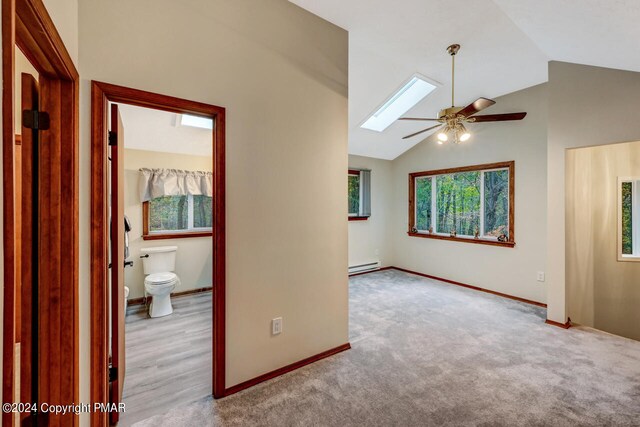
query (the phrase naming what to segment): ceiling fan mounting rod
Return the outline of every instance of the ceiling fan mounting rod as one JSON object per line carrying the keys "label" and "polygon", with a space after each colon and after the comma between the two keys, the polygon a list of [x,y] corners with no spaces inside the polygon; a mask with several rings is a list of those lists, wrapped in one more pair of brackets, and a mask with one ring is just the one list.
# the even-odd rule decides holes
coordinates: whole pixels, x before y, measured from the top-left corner
{"label": "ceiling fan mounting rod", "polygon": [[452,59],[452,75],[451,98],[452,98],[451,105],[453,107],[455,107],[454,99],[455,77],[455,56],[458,52],[460,48],[460,44],[453,44],[447,47],[447,52],[451,55]]}

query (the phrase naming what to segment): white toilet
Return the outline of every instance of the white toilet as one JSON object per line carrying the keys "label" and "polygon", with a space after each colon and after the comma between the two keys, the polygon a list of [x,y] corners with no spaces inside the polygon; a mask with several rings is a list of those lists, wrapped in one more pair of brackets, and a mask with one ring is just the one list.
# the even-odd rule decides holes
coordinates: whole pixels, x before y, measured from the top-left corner
{"label": "white toilet", "polygon": [[174,272],[177,246],[163,246],[159,247],[140,248],[142,256],[144,273],[146,275],[144,284],[145,288],[145,294],[152,296],[152,301],[149,308],[149,314],[151,318],[166,316],[173,312],[170,298],[170,294],[180,282],[178,277]]}

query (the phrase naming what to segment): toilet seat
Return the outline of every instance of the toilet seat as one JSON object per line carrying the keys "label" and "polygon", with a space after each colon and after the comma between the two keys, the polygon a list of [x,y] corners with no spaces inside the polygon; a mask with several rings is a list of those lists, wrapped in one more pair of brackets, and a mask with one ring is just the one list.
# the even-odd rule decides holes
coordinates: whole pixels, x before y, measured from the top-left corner
{"label": "toilet seat", "polygon": [[161,273],[154,273],[149,275],[145,277],[145,285],[157,286],[171,284],[175,283],[177,279],[177,275],[172,272],[163,272]]}

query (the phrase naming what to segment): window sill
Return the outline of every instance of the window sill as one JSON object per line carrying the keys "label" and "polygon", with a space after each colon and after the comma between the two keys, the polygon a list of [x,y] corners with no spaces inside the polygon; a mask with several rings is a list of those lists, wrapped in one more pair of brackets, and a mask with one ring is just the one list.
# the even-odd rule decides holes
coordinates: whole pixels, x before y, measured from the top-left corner
{"label": "window sill", "polygon": [[469,243],[489,245],[496,246],[508,247],[512,248],[515,246],[515,242],[512,241],[502,242],[491,240],[480,239],[470,238],[454,237],[446,235],[432,234],[421,233],[407,232],[408,236],[433,239],[455,241]]}
{"label": "window sill", "polygon": [[636,255],[620,255],[619,253],[618,257],[618,261],[621,262],[640,262],[640,256]]}
{"label": "window sill", "polygon": [[350,221],[365,221],[369,219],[369,216],[349,216],[348,219]]}
{"label": "window sill", "polygon": [[193,232],[165,233],[160,233],[148,234],[142,235],[143,240],[153,240],[176,239],[188,238],[203,237],[210,237],[213,235],[212,231],[195,231]]}

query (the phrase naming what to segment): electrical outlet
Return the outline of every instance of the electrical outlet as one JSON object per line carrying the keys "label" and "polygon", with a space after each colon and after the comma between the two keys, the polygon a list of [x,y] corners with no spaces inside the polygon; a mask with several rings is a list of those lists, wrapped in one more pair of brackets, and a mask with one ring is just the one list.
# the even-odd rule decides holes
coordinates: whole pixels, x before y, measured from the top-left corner
{"label": "electrical outlet", "polygon": [[545,280],[545,273],[542,271],[538,271],[536,277],[537,281],[542,282],[546,281]]}
{"label": "electrical outlet", "polygon": [[282,331],[282,317],[280,317],[272,319],[272,335],[277,335],[281,333]]}

